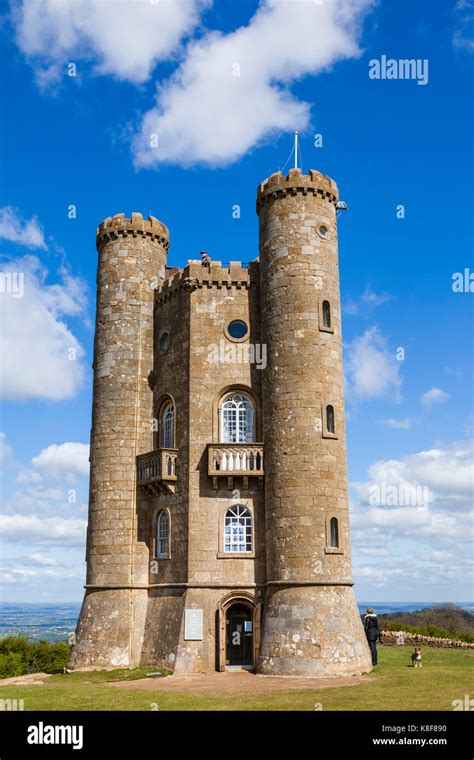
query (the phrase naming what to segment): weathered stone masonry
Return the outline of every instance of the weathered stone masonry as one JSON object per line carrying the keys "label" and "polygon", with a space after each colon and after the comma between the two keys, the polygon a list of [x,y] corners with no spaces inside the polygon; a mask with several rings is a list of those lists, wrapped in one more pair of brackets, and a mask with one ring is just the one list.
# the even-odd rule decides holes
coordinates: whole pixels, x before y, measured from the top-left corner
{"label": "weathered stone masonry", "polygon": [[[230,611],[248,610],[246,663],[264,674],[337,675],[370,671],[370,659],[352,588],[346,470],[336,204],[338,192],[334,181],[315,171],[291,170],[286,178],[278,172],[260,185],[256,198],[260,224],[260,257],[250,264],[190,261],[182,270],[167,267],[168,229],[156,219],[119,215],[103,222],[96,233],[99,255],[86,591],[71,659],[72,668],[159,664],[179,672],[204,672],[227,667],[231,661]],[[221,406],[231,393],[245,395],[254,409],[253,443],[223,444]],[[264,370],[246,362],[210,360],[213,346],[232,347],[227,327],[235,319],[248,325],[248,334],[233,345],[266,345],[268,365]],[[231,506],[242,505],[252,517],[252,548],[240,553],[224,550],[224,518]],[[174,406],[174,447],[163,449],[159,419],[166,404]],[[169,521],[169,549],[166,556],[157,557],[157,519],[165,510]],[[185,634],[185,611],[202,611],[202,629],[196,639]],[[234,464],[224,475],[222,462],[232,455]],[[328,416],[328,405],[333,409],[334,429]]]}

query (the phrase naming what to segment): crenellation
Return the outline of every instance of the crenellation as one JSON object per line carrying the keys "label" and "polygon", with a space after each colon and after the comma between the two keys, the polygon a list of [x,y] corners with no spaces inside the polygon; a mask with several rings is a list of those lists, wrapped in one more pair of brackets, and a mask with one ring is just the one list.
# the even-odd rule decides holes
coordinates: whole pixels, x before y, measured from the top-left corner
{"label": "crenellation", "polygon": [[163,281],[155,296],[155,303],[160,304],[181,289],[191,292],[197,288],[215,288],[219,289],[226,288],[249,288],[256,280],[248,268],[240,262],[230,262],[230,267],[222,266],[221,262],[211,262],[210,266],[204,265],[199,261],[190,260],[187,265]]}
{"label": "crenellation", "polygon": [[[97,241],[97,246],[103,246],[106,241],[122,238],[132,235],[133,237],[142,236],[159,242],[167,251],[169,246],[169,232],[167,227],[161,222],[153,216],[149,216],[148,219],[144,219],[141,213],[133,212],[130,218],[125,217],[125,213],[121,213],[111,217],[106,218],[99,226],[96,233]],[[124,252],[119,251],[118,255],[124,255]]]}
{"label": "crenellation", "polygon": [[[283,176],[280,172],[276,172],[258,186],[257,193],[257,213],[260,213],[261,208],[266,199],[272,199],[283,198],[289,195],[293,197],[300,193],[305,199],[311,195],[318,196],[332,204],[336,203],[338,199],[338,189],[336,183],[328,176],[311,169],[308,174],[303,174],[298,168],[290,170],[287,176]],[[293,218],[298,218],[298,213],[293,211]]]}

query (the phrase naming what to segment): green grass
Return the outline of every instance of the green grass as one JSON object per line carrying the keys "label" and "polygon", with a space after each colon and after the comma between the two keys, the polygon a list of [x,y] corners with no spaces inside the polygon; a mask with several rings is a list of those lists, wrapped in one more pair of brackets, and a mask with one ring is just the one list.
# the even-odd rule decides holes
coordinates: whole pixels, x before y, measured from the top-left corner
{"label": "green grass", "polygon": [[45,679],[44,684],[35,686],[0,686],[0,699],[24,699],[25,710],[151,710],[154,702],[160,711],[179,710],[314,710],[319,702],[324,710],[452,710],[452,699],[463,699],[465,694],[471,694],[474,672],[474,652],[445,649],[423,648],[423,668],[408,667],[412,650],[407,647],[379,647],[380,663],[373,672],[377,679],[353,686],[310,690],[294,689],[279,692],[222,694],[193,694],[161,691],[129,691],[106,684],[105,680],[131,680],[157,670],[152,668],[57,675]]}

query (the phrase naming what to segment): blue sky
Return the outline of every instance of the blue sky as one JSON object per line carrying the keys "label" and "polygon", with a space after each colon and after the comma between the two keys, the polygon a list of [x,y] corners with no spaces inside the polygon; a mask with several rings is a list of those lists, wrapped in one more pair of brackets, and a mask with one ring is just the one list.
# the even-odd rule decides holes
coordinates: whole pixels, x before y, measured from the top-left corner
{"label": "blue sky", "polygon": [[[280,0],[231,2],[227,0],[122,1],[22,0],[1,4],[2,67],[0,245],[3,272],[24,273],[25,296],[2,291],[2,416],[3,507],[0,519],[2,597],[7,600],[80,600],[84,578],[84,527],[87,515],[87,449],[90,425],[97,223],[114,213],[150,212],[166,223],[171,233],[169,264],[182,265],[205,248],[215,260],[251,260],[259,253],[255,200],[256,185],[286,163],[296,128],[300,131],[303,171],[313,167],[334,177],[350,210],[341,214],[339,226],[349,472],[351,489],[354,577],[358,599],[452,601],[472,598],[472,487],[473,377],[472,354],[473,292],[452,292],[454,272],[474,271],[472,259],[472,4],[466,0],[407,2]],[[428,81],[369,78],[370,60],[386,58],[428,60]],[[373,503],[380,486],[428,489],[426,503]],[[157,129],[158,149],[150,149],[148,137]],[[234,204],[241,206],[240,220],[231,215]],[[229,71],[234,62],[240,65],[240,77]],[[322,135],[322,147],[315,147],[315,134]]]}

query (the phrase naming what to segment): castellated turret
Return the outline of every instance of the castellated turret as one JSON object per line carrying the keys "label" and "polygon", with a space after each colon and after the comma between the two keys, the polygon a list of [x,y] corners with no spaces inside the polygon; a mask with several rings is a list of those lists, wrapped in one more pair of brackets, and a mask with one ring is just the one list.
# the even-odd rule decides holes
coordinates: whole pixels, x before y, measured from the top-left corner
{"label": "castellated turret", "polygon": [[71,668],[157,665],[184,674],[243,668],[266,674],[318,676],[355,674],[370,670],[370,658],[352,588],[345,444],[335,182],[316,171],[291,170],[288,175],[274,174],[258,187],[257,208],[260,220],[260,256],[247,263],[216,261],[215,251],[180,268],[167,266],[168,230],[158,219],[119,215],[105,220],[96,232],[99,255],[86,590],[71,658]]}
{"label": "castellated turret", "polygon": [[77,631],[77,644],[73,649],[72,666],[129,666],[134,660],[134,632],[140,628],[135,600],[144,591],[133,587],[149,578],[136,578],[134,570],[136,546],[136,456],[151,449],[152,439],[152,397],[147,378],[153,367],[153,313],[154,291],[164,279],[169,236],[167,228],[152,216],[145,221],[140,213],[133,213],[131,219],[119,214],[102,222],[97,231],[98,260],[92,428],[91,433],[89,518],[87,538],[87,569],[86,592]]}
{"label": "castellated turret", "polygon": [[260,227],[260,263],[262,338],[267,347],[268,363],[263,385],[263,415],[265,450],[265,499],[267,575],[265,617],[259,667],[261,673],[317,676],[356,673],[370,669],[365,641],[352,588],[346,462],[336,204],[338,197],[337,186],[329,177],[312,170],[307,176],[294,168],[286,178],[277,173],[261,184],[256,195]]}

